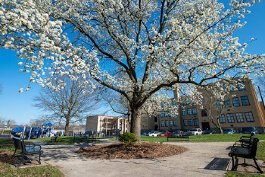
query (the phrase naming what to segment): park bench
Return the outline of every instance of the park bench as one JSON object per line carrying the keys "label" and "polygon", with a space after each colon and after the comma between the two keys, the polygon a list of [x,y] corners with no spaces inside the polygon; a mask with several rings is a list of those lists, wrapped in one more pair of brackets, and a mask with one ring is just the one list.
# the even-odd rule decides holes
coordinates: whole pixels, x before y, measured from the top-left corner
{"label": "park bench", "polygon": [[[247,166],[252,166],[257,169],[260,173],[264,173],[263,172],[259,166],[258,166],[256,157],[257,147],[259,140],[259,139],[254,136],[254,134],[250,135],[252,136],[242,136],[239,141],[235,142],[233,146],[232,145],[231,150],[228,155],[232,158],[232,171],[236,171],[238,166],[238,165]],[[253,159],[255,164],[255,166],[251,164],[247,164],[245,159]],[[244,162],[240,164],[238,163],[238,159],[239,157],[244,159]]]}
{"label": "park bench", "polygon": [[40,165],[41,163],[41,158],[40,160],[41,155],[43,152],[40,145],[37,145],[33,143],[27,143],[27,145],[24,141],[24,139],[20,138],[14,138],[16,137],[12,138],[14,143],[15,150],[13,156],[14,157],[15,157],[17,150],[20,149],[21,151],[22,157],[28,161],[25,162],[31,162],[31,159],[28,158],[27,155],[33,155],[37,154],[38,156],[38,161]]}

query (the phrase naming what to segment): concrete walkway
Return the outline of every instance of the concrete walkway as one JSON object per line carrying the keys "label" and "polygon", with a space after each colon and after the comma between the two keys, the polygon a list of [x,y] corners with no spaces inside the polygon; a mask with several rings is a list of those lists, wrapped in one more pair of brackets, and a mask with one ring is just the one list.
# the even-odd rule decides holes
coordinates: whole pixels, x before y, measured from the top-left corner
{"label": "concrete walkway", "polygon": [[115,159],[111,160],[87,159],[74,152],[80,147],[72,146],[44,146],[44,156],[42,159],[50,164],[57,166],[62,170],[66,177],[179,177],[220,177],[224,176],[225,171],[209,170],[203,169],[215,158],[228,158],[228,152],[227,147],[231,146],[233,143],[229,142],[197,143],[180,142],[178,143],[169,143],[186,147],[190,150],[179,155],[163,158],[153,160],[141,159],[125,160]]}

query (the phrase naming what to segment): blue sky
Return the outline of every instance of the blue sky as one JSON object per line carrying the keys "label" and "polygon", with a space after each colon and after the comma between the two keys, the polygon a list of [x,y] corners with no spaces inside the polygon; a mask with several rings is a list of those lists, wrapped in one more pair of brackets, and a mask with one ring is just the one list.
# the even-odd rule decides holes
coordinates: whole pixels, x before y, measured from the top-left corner
{"label": "blue sky", "polygon": [[[29,78],[27,74],[19,72],[19,66],[16,64],[21,60],[16,57],[16,52],[0,49],[0,83],[2,86],[2,92],[0,95],[0,117],[7,119],[11,119],[15,120],[19,124],[28,123],[30,119],[34,119],[39,117],[43,113],[38,109],[33,106],[33,98],[38,95],[40,90],[40,86],[36,85],[32,85],[32,88],[29,92],[20,94],[18,92],[19,88],[26,87],[29,80]],[[240,37],[240,42],[249,42],[250,38],[253,37],[257,40],[254,41],[248,46],[247,51],[249,53],[254,53],[258,54],[265,53],[265,0],[261,0],[261,2],[256,4],[255,6],[251,8],[252,13],[248,15],[246,19],[247,23],[245,27],[241,29],[236,32],[236,36]],[[228,0],[225,0],[223,2],[227,4]]]}

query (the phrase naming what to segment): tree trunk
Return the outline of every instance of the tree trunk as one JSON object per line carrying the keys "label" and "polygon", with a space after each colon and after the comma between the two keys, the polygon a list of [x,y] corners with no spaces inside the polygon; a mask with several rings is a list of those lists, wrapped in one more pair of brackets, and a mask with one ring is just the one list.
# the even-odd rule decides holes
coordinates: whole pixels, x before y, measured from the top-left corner
{"label": "tree trunk", "polygon": [[68,136],[69,136],[69,128],[70,122],[70,118],[66,118],[65,131],[65,135]]}
{"label": "tree trunk", "polygon": [[219,129],[221,134],[223,134],[223,130],[220,123],[219,118],[217,118],[217,123],[215,123],[213,118],[211,118],[211,121],[216,127],[217,128]]}
{"label": "tree trunk", "polygon": [[139,108],[132,108],[131,111],[131,117],[130,132],[134,133],[137,137],[138,140],[140,140],[141,130],[141,112]]}
{"label": "tree trunk", "polygon": [[223,130],[221,126],[219,118],[217,118],[217,123],[221,134],[223,134]]}

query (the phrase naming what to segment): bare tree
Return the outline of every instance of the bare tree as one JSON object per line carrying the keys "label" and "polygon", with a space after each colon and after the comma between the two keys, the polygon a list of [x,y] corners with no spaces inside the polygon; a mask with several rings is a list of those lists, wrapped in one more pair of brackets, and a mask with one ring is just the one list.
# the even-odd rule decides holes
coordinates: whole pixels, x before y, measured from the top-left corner
{"label": "bare tree", "polygon": [[81,80],[73,81],[70,79],[64,79],[67,84],[62,90],[56,91],[47,87],[41,91],[40,95],[33,100],[36,102],[35,106],[45,111],[47,111],[50,113],[46,116],[46,120],[49,119],[55,121],[59,123],[65,122],[65,134],[67,135],[69,132],[69,127],[71,123],[79,122],[83,120],[87,114],[95,109],[98,102],[97,95],[89,86],[85,86]]}
{"label": "bare tree", "polygon": [[31,126],[42,127],[42,126],[46,121],[47,120],[42,118],[38,118],[36,119],[32,119],[30,120],[30,124]]}
{"label": "bare tree", "polygon": [[5,124],[5,119],[1,117],[0,118],[0,126],[4,126]]}
{"label": "bare tree", "polygon": [[5,123],[7,127],[7,128],[11,128],[15,126],[16,125],[16,121],[12,119],[7,119],[5,122]]}

